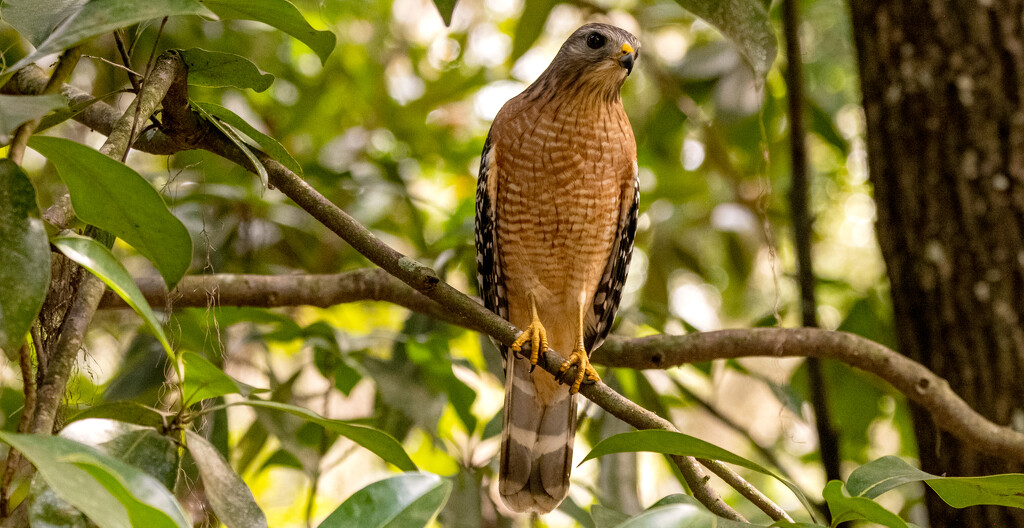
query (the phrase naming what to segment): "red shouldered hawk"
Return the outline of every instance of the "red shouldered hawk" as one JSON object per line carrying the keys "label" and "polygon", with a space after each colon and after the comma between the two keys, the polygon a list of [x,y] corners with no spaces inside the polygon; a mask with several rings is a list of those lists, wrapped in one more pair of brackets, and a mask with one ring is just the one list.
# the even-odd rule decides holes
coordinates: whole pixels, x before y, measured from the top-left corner
{"label": "red shouldered hawk", "polygon": [[[522,93],[506,103],[496,116],[484,146],[476,197],[476,241],[479,290],[487,308],[524,330],[510,348],[500,347],[505,361],[506,386],[498,488],[504,503],[514,511],[547,513],[556,507],[568,493],[576,419],[576,395],[583,379],[600,380],[588,356],[605,338],[615,317],[632,251],[639,197],[635,139],[620,99],[620,89],[639,55],[639,41],[627,31],[605,24],[586,24],[572,34],[540,77]],[[549,347],[568,356],[561,371],[578,365],[576,378],[566,387],[544,370],[534,371],[539,354]],[[519,354],[524,344],[531,352]]]}

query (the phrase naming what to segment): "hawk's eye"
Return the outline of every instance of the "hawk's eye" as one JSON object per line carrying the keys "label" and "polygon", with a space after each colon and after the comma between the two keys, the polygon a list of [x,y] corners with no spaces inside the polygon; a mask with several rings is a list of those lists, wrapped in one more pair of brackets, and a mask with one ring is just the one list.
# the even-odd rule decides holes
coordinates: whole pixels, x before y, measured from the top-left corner
{"label": "hawk's eye", "polygon": [[587,40],[587,45],[592,49],[598,49],[604,46],[606,42],[606,38],[599,33],[594,32],[588,35]]}

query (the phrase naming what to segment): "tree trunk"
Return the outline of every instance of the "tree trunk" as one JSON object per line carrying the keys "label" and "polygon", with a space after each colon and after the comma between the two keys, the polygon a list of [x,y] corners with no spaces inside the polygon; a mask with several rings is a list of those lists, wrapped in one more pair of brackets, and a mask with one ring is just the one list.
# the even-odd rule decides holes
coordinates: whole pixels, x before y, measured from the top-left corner
{"label": "tree trunk", "polygon": [[[868,162],[878,208],[877,230],[891,285],[900,351],[948,379],[953,389],[982,414],[1000,424],[1024,423],[1024,202],[1024,36],[1021,1],[905,0],[850,0],[867,125]],[[960,476],[1023,471],[1024,467],[970,449],[946,433],[939,432],[926,414],[915,408],[914,414],[922,468],[932,473]],[[1024,510],[991,507],[954,510],[930,492],[926,502],[933,527],[1024,526]]]}

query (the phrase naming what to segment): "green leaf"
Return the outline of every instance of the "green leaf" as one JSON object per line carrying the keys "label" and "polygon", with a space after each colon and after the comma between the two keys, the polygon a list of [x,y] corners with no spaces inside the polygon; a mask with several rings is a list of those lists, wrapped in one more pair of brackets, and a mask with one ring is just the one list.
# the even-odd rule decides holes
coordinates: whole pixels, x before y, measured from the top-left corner
{"label": "green leaf", "polygon": [[75,213],[84,221],[112,233],[132,246],[154,264],[163,277],[170,290],[187,271],[192,259],[192,242],[187,228],[168,209],[160,195],[141,175],[125,165],[81,144],[63,138],[36,136],[29,141],[29,146],[51,161],[68,188]]}
{"label": "green leaf", "polygon": [[219,368],[203,357],[193,352],[184,352],[181,357],[185,367],[185,401],[190,404],[203,400],[230,394],[239,394],[245,396],[261,390],[236,380],[226,374]]}
{"label": "green leaf", "polygon": [[828,505],[833,517],[831,526],[835,527],[844,522],[855,520],[866,520],[877,523],[890,528],[908,528],[907,523],[897,516],[869,498],[851,496],[842,482],[836,480],[828,482],[822,494]]}
{"label": "green leaf", "polygon": [[53,31],[59,23],[82,7],[89,0],[4,0],[0,17],[15,29],[34,46],[38,47]]}
{"label": "green leaf", "polygon": [[417,468],[399,442],[385,432],[368,426],[325,418],[309,410],[287,404],[277,402],[251,399],[235,403],[232,405],[246,405],[254,407],[284,412],[317,424],[329,430],[346,437],[374,453],[389,463],[393,464],[403,471],[415,471]]}
{"label": "green leaf", "polygon": [[221,456],[215,447],[204,438],[187,430],[187,447],[197,466],[208,499],[219,520],[229,528],[259,528],[268,526],[265,516],[256,503],[252,493],[239,476]]}
{"label": "green leaf", "polygon": [[591,517],[596,528],[613,528],[628,520],[629,516],[611,508],[605,507],[599,504],[593,504],[591,507]]}
{"label": "green leaf", "polygon": [[718,517],[697,505],[688,503],[676,503],[663,506],[654,507],[618,525],[617,528],[740,528],[763,527],[766,525],[758,525],[742,522],[733,521]]}
{"label": "green leaf", "polygon": [[173,415],[165,414],[160,411],[137,402],[129,401],[114,401],[90,406],[74,415],[68,420],[68,424],[92,418],[100,418],[115,419],[122,422],[144,426],[159,427],[170,421]]}
{"label": "green leaf", "polygon": [[525,0],[521,17],[516,26],[510,60],[514,62],[530,49],[542,32],[546,22],[556,2],[552,0]]}
{"label": "green leaf", "polygon": [[336,45],[336,37],[332,32],[315,30],[309,24],[297,8],[285,0],[203,0],[204,5],[223,19],[239,19],[259,21],[281,30],[309,46],[324,64]]}
{"label": "green leaf", "polygon": [[598,443],[579,464],[606,454],[646,451],[674,455],[713,459],[739,466],[771,476],[785,485],[794,493],[809,512],[814,512],[809,500],[795,484],[758,464],[708,442],[678,432],[657,430],[645,430],[618,434],[607,438]]}
{"label": "green leaf", "polygon": [[767,9],[759,0],[675,0],[682,6],[715,27],[735,44],[759,76],[764,77],[771,68],[777,54],[777,42]]}
{"label": "green leaf", "polygon": [[208,121],[227,136],[243,153],[254,167],[255,167],[262,182],[267,182],[269,178],[267,171],[263,164],[257,158],[250,148],[236,131],[221,120],[216,118],[201,106],[192,101],[192,106],[197,110],[204,119]]}
{"label": "green leaf", "polygon": [[415,472],[399,475],[368,485],[351,496],[320,524],[318,528],[421,528],[427,526],[436,516],[447,500],[452,488],[451,481],[430,473]]}
{"label": "green leaf", "polygon": [[229,125],[255,142],[269,155],[296,174],[302,175],[302,167],[281,144],[274,139],[260,132],[232,111],[222,106],[210,103],[192,102],[192,106],[200,108],[204,112]]}
{"label": "green leaf", "polygon": [[157,318],[133,279],[122,265],[105,246],[90,238],[72,234],[65,234],[54,238],[51,242],[66,256],[82,266],[101,279],[105,283],[139,314],[154,333],[170,359],[175,362],[174,352]]}
{"label": "green leaf", "polygon": [[1024,508],[1024,474],[1005,474],[975,477],[941,477],[919,470],[898,457],[887,456],[868,463],[851,473],[846,487],[851,495],[873,498],[903,484],[923,481],[930,487],[949,505],[958,508],[979,505],[996,505],[1020,508]]}
{"label": "green leaf", "polygon": [[68,107],[67,100],[62,94],[48,94],[46,95],[0,95],[0,135],[9,134],[22,124],[36,118],[40,118],[54,110]]}
{"label": "green leaf", "polygon": [[252,89],[257,92],[262,92],[271,86],[274,80],[274,76],[268,73],[262,72],[257,66],[247,59],[241,56],[229,53],[210,51],[199,48],[193,48],[179,52],[188,69],[188,83],[196,86],[225,87],[230,86],[242,89]]}
{"label": "green leaf", "polygon": [[97,453],[72,453],[64,457],[65,460],[86,471],[126,508],[132,526],[143,526],[157,528],[190,528],[191,526],[183,509],[164,486],[148,475],[115,459],[101,456]]}
{"label": "green leaf", "polygon": [[41,476],[57,495],[85,514],[101,528],[129,528],[133,526],[182,527],[190,526],[183,511],[171,493],[154,478],[139,470],[101,453],[94,448],[59,436],[27,435],[0,432],[0,439],[17,449],[36,466]]}
{"label": "green leaf", "polygon": [[[209,12],[200,4],[194,0],[148,0],[144,1],[114,0],[91,0],[76,11],[63,23],[57,20],[57,26],[44,41],[38,44],[35,51],[13,65],[4,72],[5,76],[22,67],[51,54],[58,53],[93,37],[108,33],[114,30],[151,19],[180,15],[200,15],[209,16]],[[38,21],[28,23],[33,28],[31,34],[36,37],[48,23],[41,19],[45,16]],[[37,10],[43,11],[36,2],[29,0]],[[64,9],[70,9],[73,4],[64,5]],[[59,6],[65,2],[55,2]]]}
{"label": "green leaf", "polygon": [[450,26],[453,13],[457,0],[435,0],[433,2],[442,18],[444,22],[445,26]]}
{"label": "green leaf", "polygon": [[40,310],[50,284],[50,251],[43,223],[40,217],[34,188],[27,176],[18,165],[8,159],[0,159],[0,238],[3,242],[3,249],[0,253],[0,298],[0,348],[10,357],[15,357],[20,346],[34,319]]}
{"label": "green leaf", "polygon": [[60,436],[98,449],[104,454],[142,470],[159,481],[168,489],[172,489],[176,481],[179,460],[177,445],[172,441],[158,432],[157,428],[147,427],[112,419],[93,418],[73,422],[61,431]]}

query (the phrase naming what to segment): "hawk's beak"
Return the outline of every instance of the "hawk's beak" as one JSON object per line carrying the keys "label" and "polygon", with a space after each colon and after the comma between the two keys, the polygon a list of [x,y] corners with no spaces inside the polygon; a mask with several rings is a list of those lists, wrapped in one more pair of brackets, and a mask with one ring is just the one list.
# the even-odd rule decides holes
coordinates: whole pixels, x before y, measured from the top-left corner
{"label": "hawk's beak", "polygon": [[621,55],[618,61],[621,66],[627,70],[627,77],[631,72],[635,61],[636,55],[634,50],[630,44],[624,43],[622,46]]}

